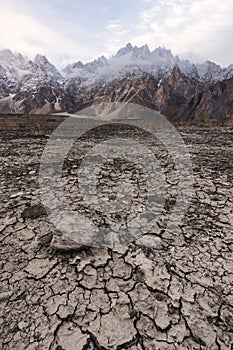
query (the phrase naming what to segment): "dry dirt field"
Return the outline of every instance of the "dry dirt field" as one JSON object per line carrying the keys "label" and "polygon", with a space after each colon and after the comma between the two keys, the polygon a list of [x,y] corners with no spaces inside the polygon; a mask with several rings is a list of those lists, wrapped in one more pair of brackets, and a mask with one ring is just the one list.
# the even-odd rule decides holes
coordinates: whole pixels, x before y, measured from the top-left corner
{"label": "dry dirt field", "polygon": [[[51,116],[43,117],[0,118],[0,180],[1,184],[0,211],[1,282],[0,287],[0,349],[5,350],[102,350],[110,349],[155,350],[233,349],[233,307],[232,286],[233,278],[232,231],[233,130],[229,128],[213,127],[179,127],[179,131],[187,145],[192,158],[194,177],[194,187],[191,205],[178,229],[169,233],[164,229],[164,220],[175,200],[176,179],[171,176],[169,182],[169,196],[164,213],[148,236],[152,246],[135,241],[124,246],[111,249],[83,247],[64,241],[48,218],[45,210],[41,203],[38,175],[41,154],[51,132],[63,119]],[[70,154],[64,166],[68,200],[85,215],[93,215],[82,203],[77,192],[76,173],[80,158],[89,147],[104,136],[99,132],[81,140],[77,151]],[[165,165],[167,157],[161,157]],[[105,219],[96,217],[97,222]]]}

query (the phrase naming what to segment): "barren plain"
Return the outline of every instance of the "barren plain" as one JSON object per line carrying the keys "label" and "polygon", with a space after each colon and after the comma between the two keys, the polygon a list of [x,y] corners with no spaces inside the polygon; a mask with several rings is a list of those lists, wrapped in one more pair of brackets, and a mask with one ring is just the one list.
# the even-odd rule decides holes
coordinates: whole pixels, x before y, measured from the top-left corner
{"label": "barren plain", "polygon": [[[5,350],[118,350],[122,349],[141,350],[233,349],[233,298],[232,293],[233,271],[232,240],[233,129],[225,127],[178,127],[191,155],[194,175],[194,186],[191,204],[177,230],[169,233],[164,229],[164,220],[175,200],[176,181],[168,167],[169,195],[165,211],[154,228],[148,234],[148,240],[134,242],[115,248],[99,248],[83,247],[63,239],[49,220],[41,201],[38,174],[41,155],[50,133],[63,119],[59,117],[0,117],[0,179],[1,183],[0,212],[1,281],[0,286],[0,349]],[[77,192],[76,171],[85,150],[104,137],[99,131],[81,139],[77,151],[72,152],[64,165],[67,194],[71,204],[85,215],[94,216],[82,203]],[[118,171],[132,171],[124,164],[119,163],[108,169],[116,175]],[[96,222],[105,225],[107,219],[96,215]],[[137,180],[141,191],[145,191],[144,183]],[[110,188],[106,195],[115,195]],[[148,139],[152,150],[154,144]],[[135,133],[136,140],[141,136]],[[162,156],[164,164],[167,158]],[[136,172],[136,179],[141,175]],[[121,220],[115,217],[111,220]]]}

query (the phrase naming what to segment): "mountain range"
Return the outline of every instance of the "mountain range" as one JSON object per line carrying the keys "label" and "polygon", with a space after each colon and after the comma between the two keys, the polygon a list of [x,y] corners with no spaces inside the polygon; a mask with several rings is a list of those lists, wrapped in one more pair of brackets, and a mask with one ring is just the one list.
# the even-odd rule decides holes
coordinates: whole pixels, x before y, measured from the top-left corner
{"label": "mountain range", "polygon": [[67,112],[75,113],[86,106],[103,102],[124,102],[131,101],[159,111],[171,120],[178,120],[183,119],[187,120],[204,117],[217,119],[224,117],[229,118],[233,116],[233,65],[224,68],[210,61],[206,61],[202,63],[194,63],[187,59],[183,59],[173,55],[171,51],[164,48],[158,47],[154,51],[150,51],[147,45],[141,47],[133,46],[129,43],[118,51],[115,55],[109,58],[102,56],[95,60],[85,64],[80,61],[67,65],[64,69],[59,70],[43,55],[37,54],[33,61],[20,54],[16,54],[7,49],[0,51],[0,114],[47,114]]}

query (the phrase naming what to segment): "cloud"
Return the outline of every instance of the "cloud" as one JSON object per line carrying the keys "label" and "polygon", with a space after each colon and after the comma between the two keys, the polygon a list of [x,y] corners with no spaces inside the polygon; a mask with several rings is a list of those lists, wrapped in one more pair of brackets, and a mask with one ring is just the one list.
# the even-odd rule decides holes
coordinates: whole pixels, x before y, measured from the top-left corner
{"label": "cloud", "polygon": [[66,9],[67,13],[57,5],[64,3],[59,0],[55,0],[53,5],[41,2],[31,1],[15,0],[14,2],[2,0],[0,15],[0,49],[9,48],[16,52],[21,52],[32,58],[38,53],[46,54],[51,61],[60,66],[65,64],[78,58],[86,61],[99,55],[101,49],[104,50],[103,44],[99,45],[96,39],[97,31],[94,22],[91,27],[88,22],[92,22],[86,14],[86,18],[77,19],[76,12],[80,13],[81,9],[67,6]]}
{"label": "cloud", "polygon": [[231,47],[233,36],[233,5],[232,0],[184,0],[119,0],[115,2],[108,0],[102,0],[101,5],[95,0],[78,1],[74,0],[52,0],[48,1],[38,0],[1,0],[0,25],[0,48],[9,48],[15,51],[27,54],[30,58],[39,52],[47,55],[52,62],[60,66],[72,61],[80,59],[84,61],[91,60],[102,54],[109,56],[113,54],[121,47],[130,42],[135,45],[143,45],[147,43],[151,49],[161,45],[170,49],[176,54],[184,54],[188,52],[193,52],[197,55],[205,57],[223,65],[233,64],[233,51]]}
{"label": "cloud", "polygon": [[[175,54],[184,54],[188,52],[193,52],[196,54],[218,62],[223,65],[228,65],[233,63],[233,51],[230,46],[233,40],[233,4],[231,0],[223,0],[220,2],[216,0],[158,0],[154,6],[150,6],[139,14],[137,21],[128,26],[125,22],[120,29],[118,26],[118,32],[127,27],[127,32],[126,39],[137,45],[142,45],[146,43],[153,49],[157,46],[164,46],[171,49]],[[118,37],[117,43],[123,42],[123,35],[120,41],[119,35],[114,35]],[[149,4],[151,2],[145,1]]]}

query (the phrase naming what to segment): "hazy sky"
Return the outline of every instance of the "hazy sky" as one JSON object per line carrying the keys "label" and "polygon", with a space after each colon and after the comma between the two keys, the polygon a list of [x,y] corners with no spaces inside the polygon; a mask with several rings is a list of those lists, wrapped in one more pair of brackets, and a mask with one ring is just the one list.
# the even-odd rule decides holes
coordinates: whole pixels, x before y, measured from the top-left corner
{"label": "hazy sky", "polygon": [[109,56],[117,51],[121,47],[130,42],[134,45],[143,45],[147,43],[151,49],[161,46],[171,49],[173,53],[182,55],[191,52],[226,66],[233,63],[233,0],[97,0],[0,0],[0,49],[9,48],[15,52],[22,52],[31,58],[38,52],[46,55],[54,63],[60,66],[79,59],[86,62],[103,54]]}

